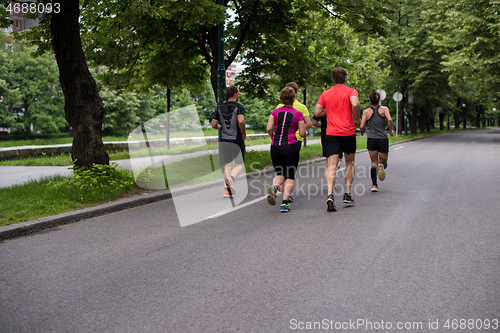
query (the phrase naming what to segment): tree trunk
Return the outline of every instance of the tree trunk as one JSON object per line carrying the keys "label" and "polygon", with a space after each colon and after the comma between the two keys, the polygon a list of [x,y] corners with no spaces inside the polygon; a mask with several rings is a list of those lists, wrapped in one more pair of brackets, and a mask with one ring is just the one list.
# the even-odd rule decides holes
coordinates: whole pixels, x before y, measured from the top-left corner
{"label": "tree trunk", "polygon": [[25,126],[25,140],[28,141],[30,137],[30,124],[26,125]]}
{"label": "tree trunk", "polygon": [[410,133],[414,135],[417,134],[417,130],[418,110],[418,105],[414,104],[413,103],[412,111],[410,117]]}
{"label": "tree trunk", "polygon": [[109,158],[102,141],[102,129],[104,114],[103,104],[98,92],[97,86],[88,68],[82,48],[79,30],[79,0],[66,0],[60,2],[60,13],[52,14],[51,21],[52,42],[60,74],[60,81],[65,99],[65,118],[72,127],[74,135],[73,152],[74,164],[78,167],[89,169],[95,164],[109,164]]}
{"label": "tree trunk", "polygon": [[476,128],[480,128],[480,115],[481,117],[480,109],[478,105],[475,105],[475,110],[476,114],[475,121],[475,126]]}
{"label": "tree trunk", "polygon": [[425,110],[426,110],[425,106],[421,106],[420,108],[419,125],[420,129],[420,133],[425,133],[426,129],[426,114]]}
{"label": "tree trunk", "polygon": [[439,128],[442,132],[444,129],[444,121],[445,115],[443,111],[439,113]]}

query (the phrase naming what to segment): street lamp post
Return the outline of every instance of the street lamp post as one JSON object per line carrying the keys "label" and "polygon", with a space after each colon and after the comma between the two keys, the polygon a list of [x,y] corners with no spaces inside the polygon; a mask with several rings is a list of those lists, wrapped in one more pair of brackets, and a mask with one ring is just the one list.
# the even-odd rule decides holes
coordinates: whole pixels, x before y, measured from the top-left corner
{"label": "street lamp post", "polygon": [[[225,90],[226,86],[225,77],[224,51],[224,20],[218,25],[218,57],[217,80],[217,101],[218,105],[224,103],[225,99]],[[224,0],[219,0],[218,3],[219,5],[224,6]]]}
{"label": "street lamp post", "polygon": [[463,129],[466,129],[466,104],[464,103],[462,104],[463,114],[463,121],[464,121],[463,125]]}

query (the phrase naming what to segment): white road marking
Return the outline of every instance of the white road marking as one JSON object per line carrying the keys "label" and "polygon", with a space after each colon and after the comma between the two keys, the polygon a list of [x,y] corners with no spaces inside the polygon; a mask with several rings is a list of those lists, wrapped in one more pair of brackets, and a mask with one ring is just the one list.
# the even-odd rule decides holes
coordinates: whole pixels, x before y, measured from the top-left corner
{"label": "white road marking", "polygon": [[395,148],[392,150],[398,150],[402,148],[404,148],[404,146],[400,146],[400,147]]}
{"label": "white road marking", "polygon": [[253,204],[263,200],[267,198],[267,195],[264,196],[253,200],[252,200],[243,204],[239,205],[235,207],[224,211],[207,217],[207,219],[216,218],[227,214],[238,210],[245,207]]}

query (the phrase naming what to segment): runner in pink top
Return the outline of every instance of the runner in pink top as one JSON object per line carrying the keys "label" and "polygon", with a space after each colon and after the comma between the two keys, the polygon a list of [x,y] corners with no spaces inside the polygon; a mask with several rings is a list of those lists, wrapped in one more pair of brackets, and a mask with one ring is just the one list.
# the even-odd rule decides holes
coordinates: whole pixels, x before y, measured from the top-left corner
{"label": "runner in pink top", "polygon": [[272,141],[272,145],[279,145],[279,146],[296,143],[298,141],[295,134],[299,127],[299,121],[305,120],[303,114],[299,111],[289,106],[284,106],[274,110],[271,114],[274,118],[275,122],[275,133]]}
{"label": "runner in pink top", "polygon": [[270,152],[276,174],[273,180],[273,185],[268,187],[268,195],[267,199],[268,203],[274,206],[276,203],[276,193],[279,188],[283,187],[283,201],[281,205],[281,212],[285,213],[290,210],[290,195],[294,186],[294,179],[299,160],[300,149],[300,145],[296,137],[296,131],[299,130],[300,136],[304,137],[306,133],[305,123],[303,114],[292,107],[296,97],[294,89],[290,87],[284,87],[280,94],[280,99],[284,106],[274,110],[269,117],[267,128],[268,133],[272,138],[272,142]]}

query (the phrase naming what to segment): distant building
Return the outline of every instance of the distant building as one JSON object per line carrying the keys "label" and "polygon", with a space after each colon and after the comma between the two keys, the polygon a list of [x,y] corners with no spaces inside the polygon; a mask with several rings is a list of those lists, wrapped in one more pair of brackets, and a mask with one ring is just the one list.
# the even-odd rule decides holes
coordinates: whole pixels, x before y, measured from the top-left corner
{"label": "distant building", "polygon": [[[11,11],[8,14],[8,19],[12,20],[12,25],[7,28],[6,31],[8,34],[12,32],[21,32],[26,30],[39,24],[39,20],[29,19],[24,17],[22,10],[15,11],[16,5],[15,7],[16,2],[21,8],[22,3],[32,3],[28,1],[22,1],[10,0],[11,5],[10,7]],[[36,1],[32,1],[33,3]]]}
{"label": "distant building", "polygon": [[226,73],[226,86],[232,85],[236,77],[241,73],[244,68],[240,62],[234,62],[227,68]]}

